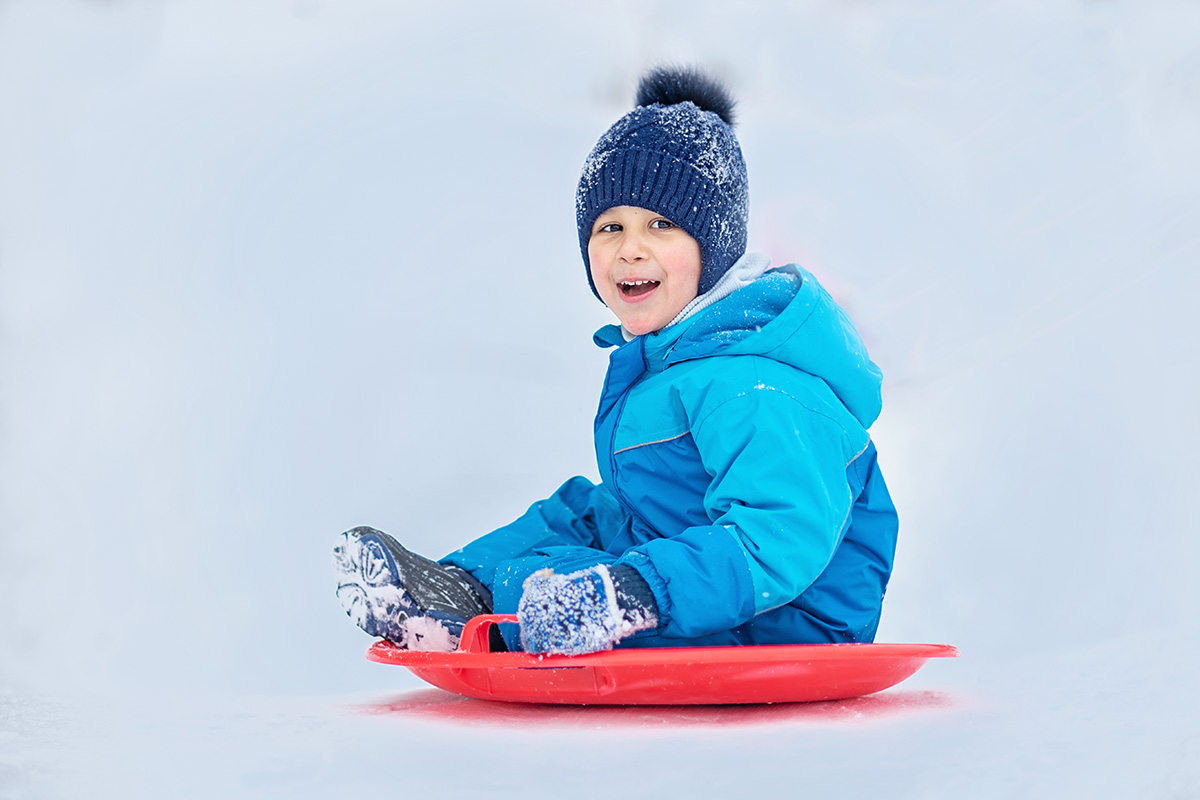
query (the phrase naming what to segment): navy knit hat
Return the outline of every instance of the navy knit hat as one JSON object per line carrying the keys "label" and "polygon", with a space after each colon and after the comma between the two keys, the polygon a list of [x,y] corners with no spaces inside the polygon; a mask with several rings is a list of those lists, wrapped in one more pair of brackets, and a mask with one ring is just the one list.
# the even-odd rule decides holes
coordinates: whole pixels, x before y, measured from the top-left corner
{"label": "navy knit hat", "polygon": [[668,67],[651,70],[639,83],[635,109],[616,122],[599,140],[584,164],[576,196],[578,234],[589,283],[594,292],[587,249],[595,219],[609,208],[625,205],[649,209],[679,226],[699,243],[702,259],[699,293],[708,291],[746,251],[748,209],[748,185],[746,168],[738,142],[732,131],[734,101],[721,83],[693,69]]}

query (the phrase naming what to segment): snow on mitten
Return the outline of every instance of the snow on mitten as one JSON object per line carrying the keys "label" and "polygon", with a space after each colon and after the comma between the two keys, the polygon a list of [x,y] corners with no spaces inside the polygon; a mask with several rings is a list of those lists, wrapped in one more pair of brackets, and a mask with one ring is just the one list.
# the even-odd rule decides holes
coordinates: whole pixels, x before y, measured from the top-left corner
{"label": "snow on mitten", "polygon": [[658,623],[657,609],[648,585],[632,567],[621,565],[611,570],[604,564],[564,575],[556,574],[550,569],[539,570],[525,580],[518,610],[522,645],[526,652],[541,653],[581,654],[611,649],[618,641],[639,631],[654,628]]}

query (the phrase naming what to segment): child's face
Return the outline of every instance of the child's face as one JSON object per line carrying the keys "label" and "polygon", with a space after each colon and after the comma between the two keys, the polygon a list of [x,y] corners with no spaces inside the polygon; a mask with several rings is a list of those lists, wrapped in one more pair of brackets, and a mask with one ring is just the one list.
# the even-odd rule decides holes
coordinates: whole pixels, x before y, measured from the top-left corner
{"label": "child's face", "polygon": [[700,247],[696,240],[662,216],[646,209],[630,206],[618,206],[602,212],[593,225],[588,250],[592,280],[602,300],[616,315],[624,328],[635,336],[663,329],[697,294],[701,268]]}

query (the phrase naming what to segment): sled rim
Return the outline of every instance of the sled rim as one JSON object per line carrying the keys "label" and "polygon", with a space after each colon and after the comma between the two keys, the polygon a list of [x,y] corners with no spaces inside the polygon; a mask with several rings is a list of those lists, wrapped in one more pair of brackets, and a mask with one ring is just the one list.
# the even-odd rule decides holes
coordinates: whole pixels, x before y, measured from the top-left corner
{"label": "sled rim", "polygon": [[458,650],[451,652],[406,651],[382,639],[369,647],[366,658],[379,663],[402,666],[432,685],[467,697],[515,702],[583,704],[717,704],[799,702],[845,699],[885,690],[913,675],[928,659],[959,657],[957,647],[941,644],[872,643],[726,646],[666,648],[633,648],[570,656],[488,651],[488,635],[491,624],[516,621],[515,615],[481,615],[466,623]]}

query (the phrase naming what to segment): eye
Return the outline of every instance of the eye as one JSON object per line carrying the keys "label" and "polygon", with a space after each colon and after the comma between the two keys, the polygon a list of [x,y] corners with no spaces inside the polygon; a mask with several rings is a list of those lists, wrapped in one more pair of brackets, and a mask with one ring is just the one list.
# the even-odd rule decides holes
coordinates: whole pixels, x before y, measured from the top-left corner
{"label": "eye", "polygon": [[603,232],[608,233],[618,232],[622,230],[622,226],[618,223],[614,222],[610,222],[597,226],[592,235]]}
{"label": "eye", "polygon": [[657,229],[669,229],[677,227],[675,224],[663,218],[657,218],[650,223],[650,227]]}

